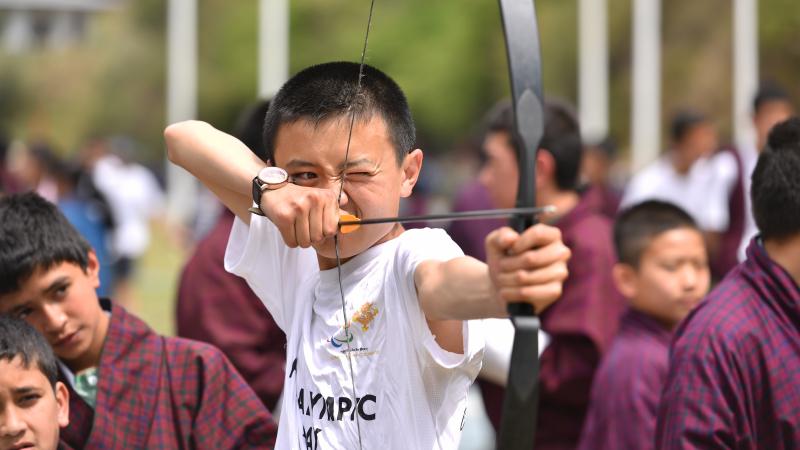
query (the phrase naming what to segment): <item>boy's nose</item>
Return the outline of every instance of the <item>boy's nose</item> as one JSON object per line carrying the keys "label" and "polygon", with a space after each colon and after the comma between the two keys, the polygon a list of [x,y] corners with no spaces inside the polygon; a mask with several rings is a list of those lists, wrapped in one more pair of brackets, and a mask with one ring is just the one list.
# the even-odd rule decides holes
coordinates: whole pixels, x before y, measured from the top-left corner
{"label": "boy's nose", "polygon": [[699,273],[695,268],[690,265],[685,265],[682,276],[683,284],[684,289],[688,291],[693,290],[696,286],[699,279]]}
{"label": "boy's nose", "polygon": [[60,306],[53,304],[47,304],[43,306],[44,328],[47,333],[57,333],[61,332],[65,325],[67,320],[67,316],[64,311]]}
{"label": "boy's nose", "polygon": [[15,407],[12,406],[5,409],[0,416],[0,437],[7,438],[19,438],[25,431],[25,424],[19,416]]}
{"label": "boy's nose", "polygon": [[349,197],[346,190],[342,190],[340,196],[338,190],[334,191],[336,192],[337,196],[339,196],[339,207],[341,208],[347,205],[349,201]]}

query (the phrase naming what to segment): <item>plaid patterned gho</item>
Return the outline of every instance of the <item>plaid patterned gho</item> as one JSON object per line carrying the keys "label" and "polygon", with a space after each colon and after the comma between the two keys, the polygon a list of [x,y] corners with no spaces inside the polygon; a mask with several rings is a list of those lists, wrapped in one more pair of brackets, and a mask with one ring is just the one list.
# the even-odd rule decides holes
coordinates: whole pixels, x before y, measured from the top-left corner
{"label": "plaid patterned gho", "polygon": [[[184,339],[162,337],[118,305],[114,306],[97,373],[99,378],[95,409],[91,407],[70,388],[70,424],[62,430],[61,439],[71,447],[99,449],[191,449],[195,448],[224,449],[257,449],[272,448],[276,435],[276,426],[270,414],[220,351],[209,345]],[[102,301],[105,310],[111,309],[110,302]]]}
{"label": "plaid patterned gho", "polygon": [[800,288],[784,269],[771,260],[760,243],[754,238],[747,251],[747,260],[736,267],[678,329],[671,353],[669,374],[662,397],[657,428],[656,447],[660,449],[762,449],[779,450],[800,448]]}

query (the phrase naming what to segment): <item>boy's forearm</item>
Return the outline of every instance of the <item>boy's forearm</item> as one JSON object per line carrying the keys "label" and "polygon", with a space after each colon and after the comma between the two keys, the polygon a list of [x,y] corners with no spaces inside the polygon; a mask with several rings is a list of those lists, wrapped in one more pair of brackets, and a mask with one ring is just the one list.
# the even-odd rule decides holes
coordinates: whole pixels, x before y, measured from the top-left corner
{"label": "boy's forearm", "polygon": [[505,303],[498,300],[490,281],[488,268],[485,263],[471,257],[463,256],[445,262],[427,261],[420,264],[415,274],[415,279],[422,308],[428,320],[467,320],[491,317],[507,317]]}
{"label": "boy's forearm", "polygon": [[196,121],[185,121],[168,126],[164,132],[168,155],[171,162],[185,169],[197,178],[210,189],[236,214],[247,217],[246,211],[250,204],[251,178],[266,164],[253,154],[242,142],[204,122]]}

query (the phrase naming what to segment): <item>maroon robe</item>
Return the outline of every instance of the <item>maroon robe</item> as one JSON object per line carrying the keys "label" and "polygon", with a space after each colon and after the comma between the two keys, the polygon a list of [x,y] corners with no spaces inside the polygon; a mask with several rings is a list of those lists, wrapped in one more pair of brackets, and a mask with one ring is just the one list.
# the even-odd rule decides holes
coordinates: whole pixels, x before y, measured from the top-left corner
{"label": "maroon robe", "polygon": [[185,267],[179,284],[176,319],[178,336],[210,343],[223,351],[269,410],[274,409],[282,392],[286,357],[286,338],[260,300],[252,291],[243,279],[226,271],[223,264],[225,251],[234,216],[226,207],[213,229],[199,244]]}
{"label": "maroon robe", "polygon": [[583,196],[588,204],[589,203],[594,211],[607,217],[613,221],[619,209],[622,198],[622,193],[609,185],[590,185],[585,188]]}
{"label": "maroon robe", "polygon": [[751,174],[744,174],[744,168],[740,154],[734,149],[726,149],[722,152],[729,152],[736,162],[738,175],[729,195],[728,204],[729,223],[726,231],[721,234],[718,248],[714,257],[710,262],[712,274],[715,280],[721,280],[727,272],[738,264],[738,254],[745,229],[745,216],[747,212],[745,198],[748,194],[745,190],[743,176],[749,177]]}
{"label": "maroon robe", "polygon": [[658,404],[668,369],[669,346],[672,333],[652,318],[630,308],[622,319],[619,332],[602,362],[593,381],[589,408],[578,448],[582,450],[653,450]]}
{"label": "maroon robe", "polygon": [[[574,449],[577,445],[587,408],[594,373],[617,331],[620,318],[627,304],[614,285],[611,272],[616,259],[612,241],[612,226],[608,218],[597,213],[586,197],[581,197],[579,204],[554,224],[561,230],[564,243],[573,253],[568,265],[569,275],[564,284],[561,298],[541,315],[542,329],[550,335],[552,340],[543,353],[540,362],[539,413],[536,435],[536,450]],[[491,382],[481,381],[481,386],[488,415],[497,430],[500,422],[504,390]]]}
{"label": "maroon robe", "polygon": [[[211,448],[215,449],[270,448],[274,445],[277,428],[270,414],[220,351],[209,345],[180,338],[168,338],[158,335],[139,319],[129,314],[115,303],[98,367],[99,382],[94,410],[70,387],[70,423],[61,433],[61,439],[75,449],[178,449]],[[111,303],[103,300],[104,309],[111,309]],[[62,373],[61,380],[70,386]]]}
{"label": "maroon robe", "polygon": [[655,446],[660,449],[760,449],[779,450],[800,448],[800,294],[800,288],[792,277],[770,258],[756,237],[750,244],[745,261],[732,270],[678,328],[670,356],[670,368],[660,404]]}

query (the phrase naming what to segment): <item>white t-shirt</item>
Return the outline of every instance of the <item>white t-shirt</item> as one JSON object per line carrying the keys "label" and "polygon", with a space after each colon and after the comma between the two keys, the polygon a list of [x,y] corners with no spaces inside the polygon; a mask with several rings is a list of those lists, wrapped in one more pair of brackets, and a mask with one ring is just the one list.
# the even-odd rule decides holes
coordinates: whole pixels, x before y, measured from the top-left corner
{"label": "white t-shirt", "polygon": [[754,145],[753,146],[743,147],[740,150],[740,157],[742,161],[742,179],[744,192],[745,208],[744,216],[745,220],[743,233],[737,255],[740,262],[746,260],[746,250],[751,240],[759,231],[755,222],[752,210],[752,201],[750,193],[752,182],[752,176],[758,160],[759,154]]}
{"label": "white t-shirt", "polygon": [[[364,449],[454,449],[458,447],[468,390],[480,370],[484,341],[480,321],[464,322],[464,354],[450,353],[439,347],[430,331],[416,295],[414,272],[419,263],[426,260],[447,260],[464,254],[444,231],[436,229],[409,230],[394,239],[371,248],[341,266],[342,283],[351,324],[349,334],[344,331],[337,269],[320,271],[313,249],[291,249],[285,246],[276,227],[267,219],[253,216],[249,227],[237,219],[234,224],[225,257],[226,269],[245,278],[287,335],[287,367],[276,449],[359,449],[359,435]],[[354,394],[347,355],[349,347],[355,381]]]}
{"label": "white t-shirt", "polygon": [[654,199],[670,202],[684,209],[697,223],[701,229],[707,231],[724,232],[729,226],[729,197],[738,176],[738,170],[734,157],[726,152],[721,152],[707,158],[701,158],[692,165],[687,174],[677,174],[667,154],[661,157],[633,176],[625,190],[620,208],[624,209],[644,201]]}

